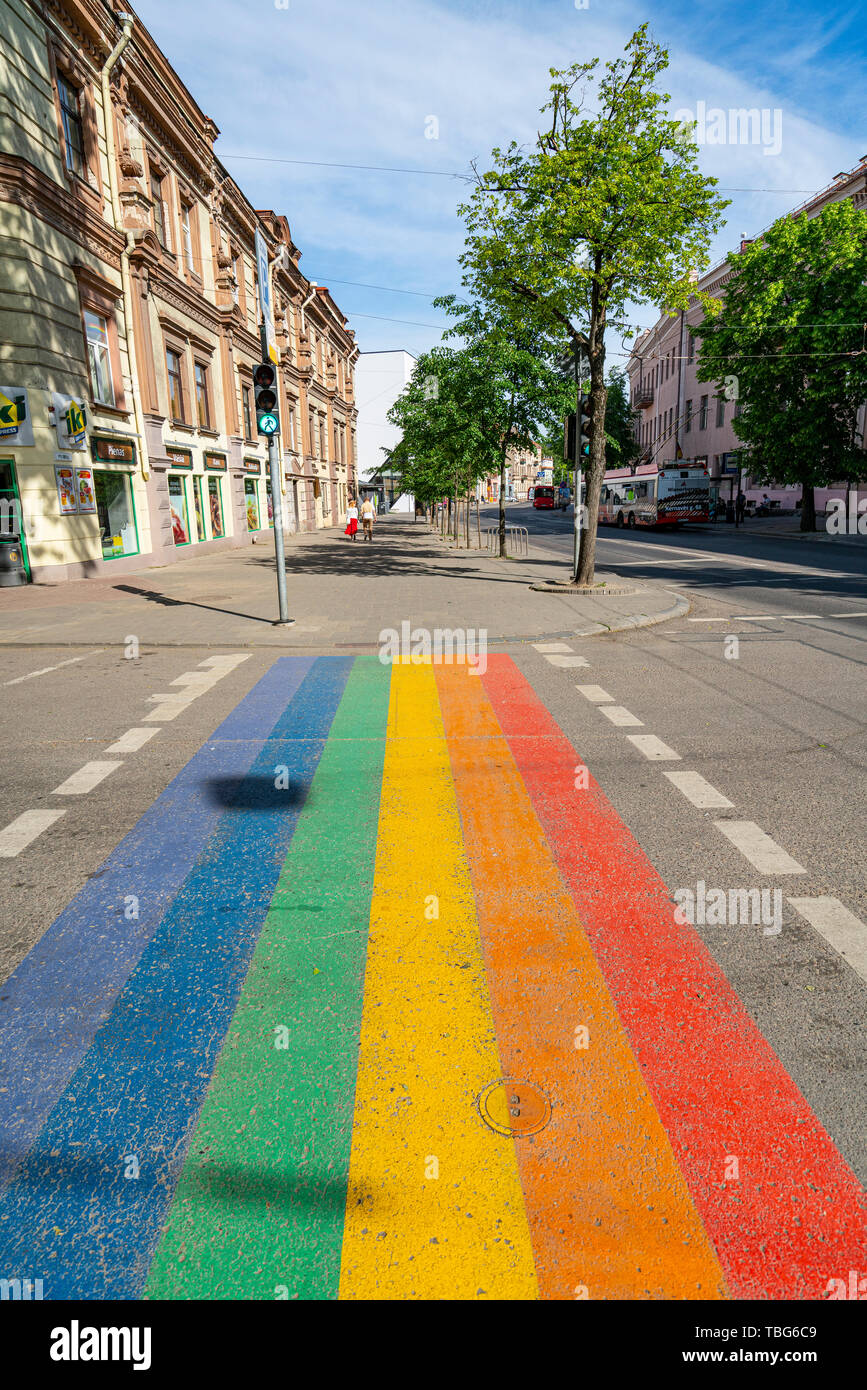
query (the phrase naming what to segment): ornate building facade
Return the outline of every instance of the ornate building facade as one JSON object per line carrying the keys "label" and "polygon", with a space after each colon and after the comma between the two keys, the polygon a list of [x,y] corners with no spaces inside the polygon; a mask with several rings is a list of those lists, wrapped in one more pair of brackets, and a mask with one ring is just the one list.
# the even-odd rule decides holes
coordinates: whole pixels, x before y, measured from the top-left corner
{"label": "ornate building facade", "polygon": [[128,571],[201,551],[246,544],[273,525],[266,443],[256,433],[252,372],[261,357],[261,300],[255,234],[265,239],[279,365],[283,509],[285,530],[311,530],[337,524],[356,485],[355,337],[328,290],[305,279],[286,217],[254,209],[215,154],[218,127],[200,108],[137,17],[114,14],[95,0],[0,0],[7,61],[0,82],[0,235],[4,251],[0,283],[0,500],[14,511],[29,576],[50,581]]}

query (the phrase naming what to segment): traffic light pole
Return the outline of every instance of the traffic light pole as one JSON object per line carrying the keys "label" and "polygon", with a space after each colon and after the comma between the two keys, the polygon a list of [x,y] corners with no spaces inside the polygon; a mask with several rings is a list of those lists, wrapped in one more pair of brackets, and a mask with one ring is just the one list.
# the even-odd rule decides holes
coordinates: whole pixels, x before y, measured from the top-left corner
{"label": "traffic light pole", "polygon": [[276,437],[272,435],[268,438],[269,463],[274,529],[274,539],[277,580],[279,616],[274,625],[288,625],[295,621],[289,618],[286,582],[284,534],[283,527],[282,482],[280,474],[279,444]]}

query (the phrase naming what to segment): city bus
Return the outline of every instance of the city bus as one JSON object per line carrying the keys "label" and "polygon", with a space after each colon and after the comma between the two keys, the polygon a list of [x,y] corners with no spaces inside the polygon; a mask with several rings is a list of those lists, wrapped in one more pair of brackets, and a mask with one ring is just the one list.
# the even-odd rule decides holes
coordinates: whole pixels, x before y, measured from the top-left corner
{"label": "city bus", "polygon": [[537,484],[534,490],[533,504],[534,508],[549,508],[553,509],[555,506],[554,486]]}
{"label": "city bus", "polygon": [[707,467],[669,463],[639,465],[634,470],[629,468],[613,469],[605,473],[600,497],[599,523],[633,528],[637,526],[671,526],[690,521],[706,522],[711,519],[710,477]]}

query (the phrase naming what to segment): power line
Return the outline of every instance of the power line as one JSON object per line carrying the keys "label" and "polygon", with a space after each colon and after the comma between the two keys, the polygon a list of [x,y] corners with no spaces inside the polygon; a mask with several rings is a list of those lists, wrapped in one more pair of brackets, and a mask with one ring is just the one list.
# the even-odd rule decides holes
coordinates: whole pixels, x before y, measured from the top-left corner
{"label": "power line", "polygon": [[472,183],[471,177],[461,173],[430,169],[383,166],[369,166],[360,164],[302,160],[277,157],[232,154],[222,153],[221,160],[232,159],[262,162],[268,162],[303,166],[381,172],[430,175],[459,179]]}
{"label": "power line", "polygon": [[367,288],[399,294],[422,297],[432,300],[438,296],[410,290],[371,284],[364,282],[353,282],[337,279],[324,272],[317,272],[330,284],[339,284]]}

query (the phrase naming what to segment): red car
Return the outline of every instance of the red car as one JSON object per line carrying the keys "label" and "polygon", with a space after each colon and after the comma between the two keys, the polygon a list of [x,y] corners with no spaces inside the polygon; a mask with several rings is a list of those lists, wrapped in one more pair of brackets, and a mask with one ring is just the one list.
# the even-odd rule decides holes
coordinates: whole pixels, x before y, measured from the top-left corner
{"label": "red car", "polygon": [[545,485],[538,485],[535,487],[533,503],[534,508],[547,508],[554,509],[555,505],[555,491],[553,486]]}

